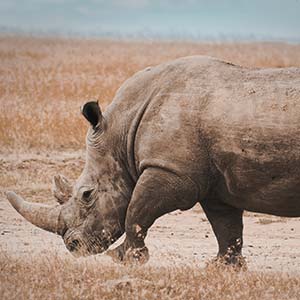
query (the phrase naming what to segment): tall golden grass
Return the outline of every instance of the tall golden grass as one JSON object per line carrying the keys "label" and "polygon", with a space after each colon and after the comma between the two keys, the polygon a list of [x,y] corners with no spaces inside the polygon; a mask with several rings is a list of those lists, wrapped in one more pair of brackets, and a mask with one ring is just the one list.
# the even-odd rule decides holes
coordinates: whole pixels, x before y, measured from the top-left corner
{"label": "tall golden grass", "polygon": [[[116,91],[125,80],[140,69],[182,56],[199,54],[213,56],[238,64],[250,67],[277,67],[300,66],[300,45],[294,45],[267,43],[197,43],[153,42],[149,41],[133,42],[122,41],[18,37],[1,36],[0,44],[0,152],[5,153],[0,160],[0,199],[4,198],[3,190],[12,189],[35,201],[47,202],[50,197],[50,184],[52,176],[61,171],[73,180],[79,175],[84,164],[82,151],[77,151],[83,148],[87,125],[80,114],[80,106],[89,99],[98,99],[104,109],[110,103]],[[187,266],[151,267],[129,267],[113,265],[100,265],[96,258],[76,260],[56,255],[50,251],[45,256],[25,255],[13,256],[0,248],[0,299],[178,299],[300,299],[300,276],[281,273],[253,272],[236,272],[230,268],[224,269],[219,266],[210,266],[204,270],[192,265]],[[17,161],[14,153],[34,150],[35,154]],[[47,150],[47,154],[39,155],[42,150]]]}
{"label": "tall golden grass", "polygon": [[155,267],[145,266],[141,267],[135,266],[129,266],[102,265],[95,259],[75,260],[68,258],[62,258],[54,254],[42,257],[24,257],[18,260],[0,251],[0,291],[1,299],[25,299],[99,299],[103,300],[108,299],[124,300],[137,299],[149,300],[166,299],[179,300],[183,299],[214,300],[236,299],[259,300],[265,299],[276,300],[297,300],[300,296],[300,277],[285,274],[242,271],[238,272],[230,268],[224,269],[224,266],[210,265],[204,269],[195,268],[191,265],[185,266]]}
{"label": "tall golden grass", "polygon": [[300,66],[300,45],[294,45],[267,43],[204,43],[160,42],[143,41],[137,42],[97,40],[19,37],[1,36],[0,41],[0,110],[0,150],[27,150],[32,148],[57,149],[67,148],[72,149],[83,148],[86,125],[79,113],[80,106],[89,99],[98,99],[104,108],[113,98],[116,91],[125,80],[137,71],[150,65],[154,65],[183,56],[199,54],[213,56],[238,64],[251,67],[277,67]]}

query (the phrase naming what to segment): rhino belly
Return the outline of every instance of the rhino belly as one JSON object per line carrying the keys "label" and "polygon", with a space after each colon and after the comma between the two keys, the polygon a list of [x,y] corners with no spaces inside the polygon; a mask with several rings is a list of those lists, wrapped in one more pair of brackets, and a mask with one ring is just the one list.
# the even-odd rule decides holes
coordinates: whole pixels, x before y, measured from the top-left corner
{"label": "rhino belly", "polygon": [[235,162],[221,170],[223,182],[223,189],[222,193],[225,200],[228,204],[247,210],[257,212],[283,216],[296,217],[300,216],[300,184],[299,174],[297,174],[297,168],[299,171],[299,163],[294,161],[294,165],[281,163],[281,161],[260,163],[258,160],[251,160],[240,157],[235,159]]}

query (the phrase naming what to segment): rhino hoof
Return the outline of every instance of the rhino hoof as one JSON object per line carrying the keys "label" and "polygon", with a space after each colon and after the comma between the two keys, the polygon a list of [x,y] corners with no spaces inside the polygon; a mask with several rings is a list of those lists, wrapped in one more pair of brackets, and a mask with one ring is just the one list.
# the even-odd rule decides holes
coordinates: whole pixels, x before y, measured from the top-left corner
{"label": "rhino hoof", "polygon": [[124,248],[123,244],[112,250],[107,251],[107,255],[108,255],[112,258],[114,262],[121,264],[127,265],[145,264],[149,259],[149,252],[147,247],[145,246],[141,248],[130,248],[126,250]]}
{"label": "rhino hoof", "polygon": [[127,250],[125,257],[125,263],[134,264],[145,264],[149,259],[149,252],[147,247],[145,246],[141,248],[131,248]]}
{"label": "rhino hoof", "polygon": [[223,269],[227,267],[229,267],[236,271],[246,271],[247,269],[247,263],[245,259],[242,255],[238,255],[230,256],[225,255],[223,256],[218,256],[206,264],[206,268],[210,269],[211,268],[219,268]]}

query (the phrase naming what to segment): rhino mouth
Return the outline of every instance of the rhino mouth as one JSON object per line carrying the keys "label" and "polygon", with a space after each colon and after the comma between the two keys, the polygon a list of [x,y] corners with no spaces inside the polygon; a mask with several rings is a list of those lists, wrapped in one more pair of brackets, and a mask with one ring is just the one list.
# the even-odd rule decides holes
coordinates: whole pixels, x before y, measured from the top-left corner
{"label": "rhino mouth", "polygon": [[102,253],[106,251],[117,239],[109,232],[104,230],[98,235],[92,234],[94,235],[82,236],[81,232],[77,232],[74,230],[68,230],[63,237],[66,248],[76,257],[84,256],[88,256]]}

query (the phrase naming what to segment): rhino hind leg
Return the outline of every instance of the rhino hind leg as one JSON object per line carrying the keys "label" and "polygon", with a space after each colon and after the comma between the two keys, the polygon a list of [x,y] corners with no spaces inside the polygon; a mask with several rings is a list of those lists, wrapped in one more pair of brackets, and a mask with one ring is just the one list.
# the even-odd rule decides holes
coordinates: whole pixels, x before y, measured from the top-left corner
{"label": "rhino hind leg", "polygon": [[216,195],[211,196],[206,198],[201,204],[211,225],[218,242],[219,249],[217,257],[217,261],[223,262],[227,264],[238,266],[245,266],[245,261],[242,255],[243,237],[243,222],[242,218],[243,214],[243,210],[228,205],[222,201],[221,197]]}

